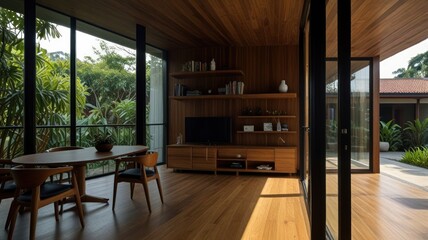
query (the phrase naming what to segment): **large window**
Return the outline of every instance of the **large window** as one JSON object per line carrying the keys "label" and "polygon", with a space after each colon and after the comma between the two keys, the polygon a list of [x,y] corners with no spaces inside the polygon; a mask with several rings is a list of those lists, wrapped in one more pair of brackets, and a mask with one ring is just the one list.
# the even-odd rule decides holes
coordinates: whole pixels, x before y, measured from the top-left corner
{"label": "large window", "polygon": [[23,99],[24,95],[23,91],[24,79],[23,75],[24,55],[24,47],[23,15],[19,12],[23,12],[23,6],[17,6],[11,1],[5,1],[5,6],[0,7],[0,62],[0,159],[10,159],[23,153]]}
{"label": "large window", "polygon": [[[36,8],[37,21],[44,24],[48,31],[44,32],[38,32],[36,39],[37,46],[36,51],[37,62],[36,67],[36,108],[35,113],[36,117],[37,137],[36,144],[38,152],[42,152],[51,147],[70,145],[70,66],[70,39],[69,18],[65,16],[45,9],[40,7]],[[78,92],[79,98],[84,99],[83,92]]]}
{"label": "large window", "polygon": [[165,138],[166,134],[166,116],[165,112],[166,106],[166,89],[165,74],[166,70],[164,68],[165,62],[162,50],[147,46],[146,63],[146,101],[147,105],[146,109],[147,135],[146,133],[147,144],[151,150],[157,151],[159,154],[158,162],[163,162],[165,149],[164,148],[166,140]]}
{"label": "large window", "polygon": [[[146,93],[136,93],[136,47],[135,40],[130,39],[58,13],[38,6],[35,11],[37,15],[36,70],[36,105],[35,114],[37,135],[35,144],[39,153],[51,147],[74,145],[86,147],[93,146],[93,142],[97,134],[109,134],[117,145],[132,145],[136,143],[136,94],[146,95],[146,142],[150,149],[160,152],[159,162],[164,162],[165,129],[166,125],[165,116],[165,91],[166,87],[164,54],[162,50],[147,45]],[[23,28],[23,1],[2,1],[1,14],[1,42],[5,47],[0,49],[1,59],[0,106],[2,115],[0,121],[0,158],[13,158],[23,154],[23,92],[24,88],[23,79],[23,43],[24,39]],[[114,167],[109,161],[88,165],[87,177],[113,171]],[[76,76],[74,80],[71,68],[76,67]],[[71,37],[76,35],[75,44]],[[75,104],[75,112],[70,111]],[[72,57],[75,52],[76,58]]]}

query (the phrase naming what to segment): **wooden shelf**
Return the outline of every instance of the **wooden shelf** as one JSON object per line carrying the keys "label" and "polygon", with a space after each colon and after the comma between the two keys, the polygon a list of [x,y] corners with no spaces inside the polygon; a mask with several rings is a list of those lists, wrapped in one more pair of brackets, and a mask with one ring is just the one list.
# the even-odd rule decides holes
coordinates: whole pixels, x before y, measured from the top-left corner
{"label": "wooden shelf", "polygon": [[298,132],[294,131],[253,131],[249,132],[245,131],[237,131],[238,134],[295,134]]}
{"label": "wooden shelf", "polygon": [[170,96],[169,99],[178,100],[187,100],[208,99],[259,99],[282,99],[293,98],[297,98],[297,94],[295,93],[265,93],[261,94],[253,94],[231,95],[210,95],[188,96]]}
{"label": "wooden shelf", "polygon": [[228,161],[232,162],[237,161],[246,161],[246,159],[244,158],[217,158],[218,161]]}
{"label": "wooden shelf", "polygon": [[170,76],[178,79],[193,78],[210,77],[229,76],[243,76],[244,74],[242,70],[217,70],[215,71],[210,71],[190,72],[179,72],[171,73]]}
{"label": "wooden shelf", "polygon": [[240,115],[242,116],[238,116],[238,118],[245,119],[258,119],[275,118],[281,118],[279,119],[286,118],[296,118],[296,116],[294,115],[266,115],[256,116]]}

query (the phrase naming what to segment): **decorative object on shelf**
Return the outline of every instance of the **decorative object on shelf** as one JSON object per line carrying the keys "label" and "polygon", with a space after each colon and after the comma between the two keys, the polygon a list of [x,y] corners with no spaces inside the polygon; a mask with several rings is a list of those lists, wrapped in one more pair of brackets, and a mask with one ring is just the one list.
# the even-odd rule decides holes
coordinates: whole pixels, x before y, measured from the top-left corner
{"label": "decorative object on shelf", "polygon": [[288,124],[284,124],[286,123],[282,124],[281,125],[281,131],[288,131]]}
{"label": "decorative object on shelf", "polygon": [[278,138],[278,143],[276,144],[281,145],[285,145],[286,143],[284,139],[280,136]]}
{"label": "decorative object on shelf", "polygon": [[244,125],[243,127],[243,131],[246,132],[254,132],[254,125]]}
{"label": "decorative object on shelf", "polygon": [[278,118],[277,123],[276,130],[279,131],[283,130],[282,129],[280,120]]}
{"label": "decorative object on shelf", "polygon": [[216,69],[216,64],[214,58],[211,60],[210,66],[210,70],[212,71],[215,71]]}
{"label": "decorative object on shelf", "polygon": [[284,93],[286,93],[288,91],[288,87],[286,83],[285,84],[285,80],[281,80],[281,82],[279,86],[279,92]]}
{"label": "decorative object on shelf", "polygon": [[273,128],[272,123],[263,123],[263,131],[273,131]]}
{"label": "decorative object on shelf", "polygon": [[176,145],[177,144],[182,144],[183,142],[183,136],[180,132],[177,137]]}
{"label": "decorative object on shelf", "polygon": [[243,167],[242,163],[238,162],[233,162],[228,166],[231,168],[243,168]]}
{"label": "decorative object on shelf", "polygon": [[97,150],[99,152],[109,152],[113,147],[113,140],[110,134],[111,133],[106,132],[104,133],[96,134],[94,140],[94,146]]}
{"label": "decorative object on shelf", "polygon": [[260,165],[256,167],[258,168],[256,169],[263,170],[272,170],[272,167],[269,165]]}

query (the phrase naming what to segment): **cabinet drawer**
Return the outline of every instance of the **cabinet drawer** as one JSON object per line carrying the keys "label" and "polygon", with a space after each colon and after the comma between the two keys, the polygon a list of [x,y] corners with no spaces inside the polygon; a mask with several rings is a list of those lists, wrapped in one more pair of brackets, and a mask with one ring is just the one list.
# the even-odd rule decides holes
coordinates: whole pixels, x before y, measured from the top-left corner
{"label": "cabinet drawer", "polygon": [[168,168],[175,168],[192,169],[192,158],[191,160],[192,148],[190,147],[168,147],[167,151],[167,155],[168,159],[167,160],[167,164]]}
{"label": "cabinet drawer", "polygon": [[265,148],[261,149],[263,148],[258,149],[257,148],[253,149],[247,149],[247,161],[269,161],[274,162],[275,158],[275,150],[273,149]]}
{"label": "cabinet drawer", "polygon": [[275,149],[275,170],[280,171],[291,173],[296,173],[297,171],[297,151],[294,147],[289,149]]}
{"label": "cabinet drawer", "polygon": [[217,154],[218,158],[229,159],[246,158],[246,154],[247,150],[246,149],[238,148],[219,148]]}

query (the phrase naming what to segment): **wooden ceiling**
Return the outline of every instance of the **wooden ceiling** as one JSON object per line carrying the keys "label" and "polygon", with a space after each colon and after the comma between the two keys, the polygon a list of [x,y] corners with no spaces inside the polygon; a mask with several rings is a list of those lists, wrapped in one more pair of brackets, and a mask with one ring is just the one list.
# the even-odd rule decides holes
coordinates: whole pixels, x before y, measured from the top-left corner
{"label": "wooden ceiling", "polygon": [[[165,49],[171,49],[207,46],[250,46],[273,45],[298,45],[300,20],[303,10],[304,0],[132,0],[123,1],[115,0],[70,0],[66,1],[50,0],[36,0],[39,4],[131,38],[135,39],[135,24],[146,26],[147,42],[152,45]],[[379,56],[384,59],[419,42],[428,38],[428,0],[352,0],[352,57]],[[333,12],[336,8],[335,1],[329,0],[327,7],[327,56],[335,56],[337,15]]]}

